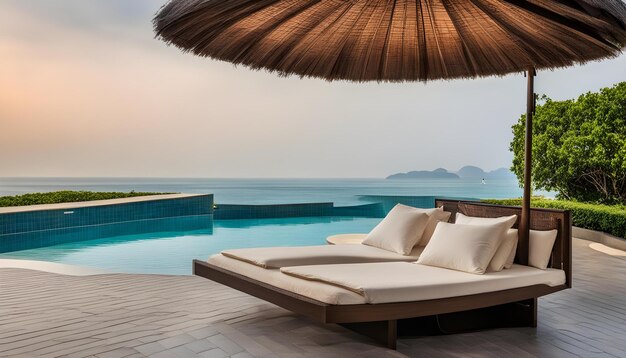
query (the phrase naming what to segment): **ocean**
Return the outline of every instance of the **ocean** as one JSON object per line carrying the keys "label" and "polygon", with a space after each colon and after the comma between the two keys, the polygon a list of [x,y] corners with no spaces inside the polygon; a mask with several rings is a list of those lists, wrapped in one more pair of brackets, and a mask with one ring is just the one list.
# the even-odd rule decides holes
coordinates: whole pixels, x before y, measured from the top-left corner
{"label": "ocean", "polygon": [[[16,195],[35,192],[47,192],[61,190],[118,191],[132,191],[199,193],[212,193],[217,204],[267,204],[332,202],[338,206],[362,204],[367,200],[364,196],[429,196],[463,198],[513,198],[522,196],[522,190],[515,179],[496,179],[488,180],[483,184],[481,179],[426,179],[404,180],[372,179],[247,179],[235,178],[231,179],[197,178],[0,178],[0,195]],[[538,191],[533,194],[553,197],[554,193]]]}

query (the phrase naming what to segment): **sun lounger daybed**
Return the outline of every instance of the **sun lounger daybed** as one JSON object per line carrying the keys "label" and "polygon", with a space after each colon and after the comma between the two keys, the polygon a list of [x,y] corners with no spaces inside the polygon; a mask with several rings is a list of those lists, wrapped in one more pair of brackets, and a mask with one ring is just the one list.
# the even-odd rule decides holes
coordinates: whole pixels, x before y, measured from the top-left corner
{"label": "sun lounger daybed", "polygon": [[[571,287],[571,223],[568,211],[533,209],[531,217],[531,228],[535,230],[558,230],[548,270],[542,270],[518,264],[507,270],[479,275],[405,262],[390,262],[351,264],[297,265],[270,269],[222,255],[214,256],[208,261],[194,261],[194,274],[226,285],[324,323],[337,323],[373,338],[391,348],[395,348],[397,336],[402,335],[449,333],[486,328],[519,326],[536,326],[538,297]],[[498,206],[467,202],[437,200],[437,206],[443,205],[446,211],[457,212],[476,217],[496,217],[520,213],[520,208]],[[527,243],[518,242],[517,263],[523,255],[528,256]]]}

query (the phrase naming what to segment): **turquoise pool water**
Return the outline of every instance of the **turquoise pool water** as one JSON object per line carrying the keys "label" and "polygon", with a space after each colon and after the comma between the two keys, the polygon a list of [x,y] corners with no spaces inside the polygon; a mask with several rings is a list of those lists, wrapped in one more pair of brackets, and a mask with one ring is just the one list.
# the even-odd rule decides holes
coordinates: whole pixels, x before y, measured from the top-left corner
{"label": "turquoise pool water", "polygon": [[134,273],[173,274],[187,275],[191,274],[191,263],[193,259],[205,259],[210,255],[225,249],[251,247],[294,246],[319,245],[325,244],[325,238],[333,234],[369,232],[381,219],[373,218],[328,217],[294,218],[214,221],[212,229],[181,232],[167,232],[110,237],[103,239],[89,240],[1,254],[0,258],[9,258],[48,261],[74,265],[94,267],[117,272]]}

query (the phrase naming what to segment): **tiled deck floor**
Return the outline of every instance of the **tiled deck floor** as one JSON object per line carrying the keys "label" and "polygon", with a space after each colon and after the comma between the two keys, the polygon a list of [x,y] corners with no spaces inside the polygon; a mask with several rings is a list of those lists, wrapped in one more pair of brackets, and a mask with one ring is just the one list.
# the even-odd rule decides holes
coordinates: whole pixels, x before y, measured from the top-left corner
{"label": "tiled deck floor", "polygon": [[336,326],[316,324],[274,306],[207,280],[195,277],[113,274],[80,277],[60,275],[20,269],[0,269],[0,356],[37,357],[41,356],[102,357],[223,357],[227,356],[240,357],[361,357],[571,357],[626,357],[626,260],[591,250],[586,241],[574,240],[574,289],[561,292],[540,300],[539,328],[505,329],[458,335],[407,339],[401,339],[397,352],[382,349],[361,337]]}

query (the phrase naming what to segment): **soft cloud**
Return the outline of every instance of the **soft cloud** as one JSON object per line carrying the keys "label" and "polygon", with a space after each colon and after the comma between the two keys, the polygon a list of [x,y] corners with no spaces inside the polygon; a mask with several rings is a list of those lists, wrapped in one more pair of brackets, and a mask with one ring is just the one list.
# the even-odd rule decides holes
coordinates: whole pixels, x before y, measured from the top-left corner
{"label": "soft cloud", "polygon": [[[525,80],[521,74],[473,81],[436,82],[428,84],[353,84],[282,78],[184,54],[153,39],[151,18],[161,5],[152,0],[87,0],[59,1],[5,0],[0,4],[0,153],[0,176],[187,176],[232,177],[380,177],[392,172],[444,166],[453,170],[468,163],[490,168],[510,165],[510,128],[525,107]],[[561,71],[541,73],[537,79],[538,91],[557,99],[568,98],[626,79],[626,55],[617,59]]]}

